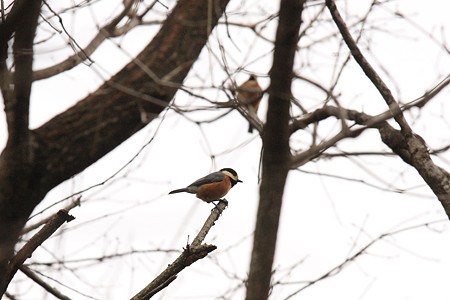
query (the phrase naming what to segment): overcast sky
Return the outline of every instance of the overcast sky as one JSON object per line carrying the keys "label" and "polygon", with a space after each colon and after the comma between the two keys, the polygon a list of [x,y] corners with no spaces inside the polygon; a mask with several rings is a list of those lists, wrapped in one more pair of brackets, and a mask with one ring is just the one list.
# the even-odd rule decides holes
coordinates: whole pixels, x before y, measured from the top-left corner
{"label": "overcast sky", "polygon": [[[224,167],[233,167],[244,182],[234,187],[226,197],[230,204],[204,241],[218,246],[213,254],[188,268],[161,294],[159,299],[214,299],[236,287],[247,275],[259,191],[258,178],[261,144],[259,135],[247,133],[248,123],[236,110],[213,123],[198,125],[194,121],[210,120],[224,112],[219,110],[200,110],[183,116],[169,109],[122,145],[80,174],[51,191],[34,212],[39,212],[53,203],[109,179],[106,183],[82,192],[84,204],[71,212],[77,218],[38,250],[31,261],[72,260],[137,250],[160,249],[182,250],[188,240],[192,241],[213,207],[188,194],[166,195],[171,189],[184,187],[200,177]],[[273,290],[272,299],[285,299],[310,281],[317,279],[343,262],[379,236],[412,227],[376,242],[366,252],[335,275],[297,294],[290,299],[449,299],[448,280],[450,276],[450,235],[448,220],[439,202],[415,171],[397,157],[364,156],[349,158],[323,159],[311,162],[289,173],[285,191],[275,263],[276,274],[273,280],[284,282]],[[359,43],[372,63],[398,99],[404,103],[419,97],[450,73],[450,56],[439,44],[450,40],[448,15],[450,2],[443,0],[422,1],[398,0],[374,9]],[[37,82],[33,85],[30,118],[31,128],[37,127],[83,98],[126,64],[157,32],[158,26],[144,26],[133,31],[123,38],[108,41],[91,56],[95,64],[79,66],[54,78]],[[272,45],[245,28],[229,26],[230,39],[223,24],[212,33],[210,41],[184,83],[197,93],[216,101],[228,100],[216,87],[229,85],[218,45],[223,45],[232,79],[239,84],[247,80],[249,72],[255,73],[262,87],[268,88]],[[101,265],[84,263],[82,268],[71,271],[75,264],[67,264],[59,270],[45,273],[61,283],[49,281],[73,299],[89,299],[78,292],[100,299],[124,299],[135,294],[179,254],[150,252],[114,259]],[[332,63],[346,59],[346,47],[339,48],[336,38],[322,42],[308,51],[301,48],[336,30],[333,24],[324,22],[302,38],[294,70],[299,74],[329,86],[336,73]],[[448,88],[421,110],[413,110],[406,115],[413,129],[425,139],[430,150],[449,145],[448,100],[450,93]],[[335,90],[342,106],[372,114],[387,110],[385,103],[352,59]],[[117,1],[103,1],[73,14],[63,14],[66,27],[80,45],[85,45],[95,33],[95,24],[104,24],[120,7]],[[227,9],[230,22],[249,24],[277,12],[277,6],[271,1],[231,1]],[[37,47],[34,66],[39,69],[62,60],[73,52],[66,45],[67,37],[61,35]],[[330,153],[357,151],[388,151],[376,131],[366,131],[360,138],[341,141]],[[295,81],[292,94],[310,111],[321,106],[325,97],[321,91],[302,81]],[[338,1],[339,7],[349,23],[364,15],[370,1]],[[173,102],[182,107],[203,107],[208,103],[180,91]],[[302,151],[310,145],[312,127],[292,137],[292,146]],[[23,286],[17,280],[17,287],[26,291],[24,299],[40,298],[44,293],[30,282]],[[341,122],[330,119],[320,133],[323,138],[330,137]],[[277,22],[271,21],[262,30],[263,36],[273,41]],[[444,152],[434,161],[449,172],[450,155]],[[6,143],[6,124],[3,113],[0,117],[0,146]],[[162,20],[168,11],[160,5],[148,19]],[[305,10],[304,19],[307,24],[321,6]],[[226,294],[229,299],[243,299],[245,289]],[[264,120],[268,101],[265,94],[258,114]],[[50,3],[57,11],[71,0]],[[44,39],[51,29],[45,28],[36,39]],[[394,16],[395,10],[404,13],[408,20]],[[57,210],[57,205],[43,215]],[[322,19],[330,17],[325,10]],[[163,3],[173,8],[174,2]]]}

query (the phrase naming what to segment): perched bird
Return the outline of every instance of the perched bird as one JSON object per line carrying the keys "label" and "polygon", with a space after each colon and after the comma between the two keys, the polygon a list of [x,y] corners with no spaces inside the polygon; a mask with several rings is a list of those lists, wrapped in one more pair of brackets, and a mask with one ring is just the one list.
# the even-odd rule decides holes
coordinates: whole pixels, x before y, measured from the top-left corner
{"label": "perched bird", "polygon": [[197,180],[185,188],[177,189],[168,193],[171,194],[185,192],[195,194],[200,199],[208,203],[218,200],[227,194],[230,189],[236,184],[243,181],[238,179],[238,175],[233,169],[229,168],[224,168],[219,171],[210,174]]}
{"label": "perched bird", "polygon": [[[248,80],[241,85],[237,89],[238,93],[237,96],[238,101],[246,107],[248,111],[252,112],[256,115],[259,105],[263,95],[263,92],[256,79],[254,75],[251,75]],[[249,126],[248,132],[251,133],[253,130],[251,123]]]}

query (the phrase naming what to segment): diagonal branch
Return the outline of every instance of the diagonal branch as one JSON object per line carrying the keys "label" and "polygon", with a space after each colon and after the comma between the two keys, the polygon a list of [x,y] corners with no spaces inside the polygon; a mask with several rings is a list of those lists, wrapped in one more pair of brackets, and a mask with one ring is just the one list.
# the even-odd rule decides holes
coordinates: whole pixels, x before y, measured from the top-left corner
{"label": "diagonal branch", "polygon": [[[387,144],[391,144],[395,143],[395,147],[391,149],[396,153],[401,156],[403,160],[415,168],[437,197],[443,206],[448,217],[450,218],[450,174],[445,170],[434,164],[424,141],[421,137],[414,133],[406,121],[398,104],[395,100],[390,91],[375,71],[365,59],[355,42],[351,36],[345,23],[339,13],[333,0],[326,0],[326,4],[329,9],[332,16],[353,56],[368,77],[376,87],[385,100],[389,107],[396,122],[400,125],[401,131],[400,133],[389,135],[389,139],[385,138],[382,140]],[[380,133],[383,139],[383,133],[380,129]]]}
{"label": "diagonal branch", "polygon": [[414,225],[407,227],[401,228],[397,230],[383,233],[379,235],[375,238],[368,242],[352,255],[347,257],[343,261],[315,279],[305,282],[305,285],[289,295],[285,298],[283,300],[291,299],[299,293],[321,281],[336,275],[342,271],[349,264],[365,254],[367,254],[367,250],[379,242],[393,236],[415,229],[423,227],[428,227],[434,223],[440,223],[443,221],[434,221],[427,223]]}
{"label": "diagonal branch", "polygon": [[183,269],[187,267],[196,261],[205,257],[211,252],[215,250],[216,246],[213,245],[201,244],[209,231],[218,219],[223,211],[227,206],[227,201],[225,200],[218,203],[217,208],[212,210],[210,215],[197,235],[191,245],[188,245],[177,259],[171,264],[159,275],[143,289],[130,300],[146,300],[150,298],[158,292],[169,285]]}
{"label": "diagonal branch", "polygon": [[391,92],[387,86],[368,62],[358,47],[355,41],[352,37],[333,0],[326,0],[326,4],[345,42],[350,50],[352,55],[366,75],[373,83],[388,105],[395,119],[400,126],[403,133],[412,135],[412,131],[405,119],[396,100],[394,98]]}
{"label": "diagonal branch", "polygon": [[44,169],[51,168],[52,172],[44,176],[43,185],[48,189],[82,171],[146,125],[148,121],[141,118],[142,112],[152,118],[166,108],[200,53],[208,38],[207,26],[210,21],[215,26],[228,1],[212,2],[218,6],[213,9],[213,20],[208,20],[207,9],[209,1],[181,0],[176,6],[150,44],[131,62],[96,91],[34,131],[40,146],[38,156],[43,157],[40,161]]}
{"label": "diagonal branch", "polygon": [[[423,140],[419,135],[413,134],[412,143],[407,141],[404,134],[393,127],[386,121],[392,117],[390,111],[374,116],[353,110],[331,106],[326,106],[316,110],[294,121],[291,126],[291,130],[304,128],[310,124],[320,121],[332,116],[338,118],[345,116],[345,118],[365,127],[359,129],[347,132],[342,131],[332,138],[315,147],[298,154],[292,158],[292,167],[294,168],[304,164],[312,158],[319,156],[323,151],[332,146],[338,141],[344,138],[353,136],[368,128],[377,128],[383,142],[406,163],[415,168],[437,197],[441,203],[448,217],[450,217],[450,175],[446,170],[434,164],[427,149],[425,153],[421,148],[416,152],[417,147],[424,144]],[[412,106],[405,106],[409,108]]]}
{"label": "diagonal branch", "polygon": [[8,277],[9,279],[4,286],[1,286],[1,292],[4,292],[6,290],[7,286],[17,271],[28,258],[32,256],[33,252],[59,228],[66,222],[73,221],[74,217],[68,214],[68,212],[64,210],[60,210],[41,230],[37,233],[19,250],[15,256],[11,261],[9,266]]}
{"label": "diagonal branch", "polygon": [[[108,38],[116,36],[114,33],[116,27],[122,19],[128,15],[135,2],[136,1],[127,1],[122,11],[112,20],[106,25],[99,29],[96,35],[88,44],[85,48],[81,49],[63,61],[52,66],[39,70],[35,71],[33,74],[33,80],[37,81],[38,80],[46,79],[63,72],[71,69],[88,59],[102,43]],[[138,24],[133,24],[133,26],[128,26],[126,31],[121,32],[121,34],[124,34]],[[55,13],[58,17],[60,19],[60,23],[62,23],[61,17]]]}
{"label": "diagonal branch", "polygon": [[[21,235],[23,235],[33,230],[34,230],[47,223],[55,216],[51,215],[47,217],[34,224],[28,226],[22,230]],[[73,208],[80,206],[81,202],[81,196],[79,196],[79,197],[75,199],[62,209],[68,211],[69,211]]]}
{"label": "diagonal branch", "polygon": [[29,268],[23,265],[19,268],[22,273],[23,273],[29,278],[39,285],[51,294],[57,298],[63,300],[70,300],[70,298],[60,292],[60,291],[53,287],[43,280]]}
{"label": "diagonal branch", "polygon": [[206,0],[180,0],[166,19],[159,32],[137,57],[97,90],[64,112],[58,115],[39,128],[30,132],[30,145],[33,155],[26,160],[22,157],[17,158],[13,149],[7,147],[0,156],[0,221],[0,282],[4,279],[6,263],[12,258],[13,250],[28,217],[34,208],[52,188],[80,172],[114,149],[138,131],[148,124],[148,119],[141,118],[142,114],[153,118],[161,113],[169,104],[205,45],[211,30],[215,27],[229,0],[210,1]]}

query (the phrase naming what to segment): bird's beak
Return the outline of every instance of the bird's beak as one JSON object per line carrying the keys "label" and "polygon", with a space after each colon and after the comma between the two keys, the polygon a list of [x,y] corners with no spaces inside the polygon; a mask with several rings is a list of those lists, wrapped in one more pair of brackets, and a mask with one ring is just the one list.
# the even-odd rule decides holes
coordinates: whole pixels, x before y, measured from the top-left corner
{"label": "bird's beak", "polygon": [[238,179],[237,182],[243,182],[243,181]]}

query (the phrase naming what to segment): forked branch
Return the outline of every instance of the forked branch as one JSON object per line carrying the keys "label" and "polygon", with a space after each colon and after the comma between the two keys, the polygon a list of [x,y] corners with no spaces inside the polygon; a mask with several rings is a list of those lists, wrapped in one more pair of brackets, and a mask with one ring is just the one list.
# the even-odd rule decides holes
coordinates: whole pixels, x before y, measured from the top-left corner
{"label": "forked branch", "polygon": [[[353,39],[333,0],[326,0],[326,4],[345,42],[350,50],[352,55],[367,76],[372,82],[380,93],[388,105],[393,117],[400,126],[401,130],[400,132],[386,126],[381,129],[388,129],[392,134],[388,135],[382,130],[379,131],[385,144],[390,145],[391,149],[401,157],[406,162],[415,168],[437,197],[443,206],[448,217],[450,218],[450,174],[445,170],[434,163],[431,158],[425,142],[421,137],[414,133],[406,121],[399,105],[388,88],[363,56],[356,43]],[[388,140],[386,136],[390,137]]]}

